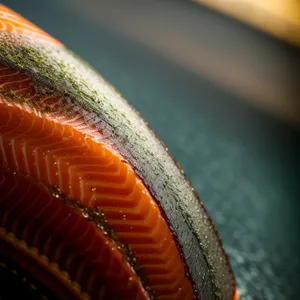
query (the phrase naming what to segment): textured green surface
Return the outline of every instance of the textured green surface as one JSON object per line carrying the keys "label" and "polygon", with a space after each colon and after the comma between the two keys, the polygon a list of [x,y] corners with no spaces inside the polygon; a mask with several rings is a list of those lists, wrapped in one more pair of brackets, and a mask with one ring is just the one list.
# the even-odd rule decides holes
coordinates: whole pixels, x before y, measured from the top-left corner
{"label": "textured green surface", "polygon": [[[167,217],[185,258],[188,267],[200,298],[211,299],[229,299],[233,294],[233,288],[232,275],[222,248],[213,226],[201,207],[198,199],[183,175],[169,156],[164,147],[157,139],[141,119],[113,88],[108,85],[104,80],[66,50],[62,48],[38,41],[33,41],[16,34],[0,33],[0,62],[26,73],[34,79],[33,83],[37,93],[49,95],[49,91],[60,96],[59,105],[52,107],[40,105],[39,100],[26,100],[27,104],[33,106],[38,110],[44,112],[54,111],[60,113],[64,116],[68,115],[72,118],[77,115],[86,123],[97,127],[105,140],[110,141],[133,166],[160,205]],[[11,93],[12,101],[25,101]]]}
{"label": "textured green surface", "polygon": [[[124,38],[117,33],[98,26],[82,16],[80,11],[73,11],[60,6],[59,1],[45,2],[32,0],[24,2],[10,0],[5,2],[64,42],[99,70],[107,80],[113,83],[142,114],[166,144],[171,152],[183,167],[204,202],[206,207],[216,224],[225,243],[225,247],[231,259],[243,299],[297,299],[300,292],[298,277],[300,271],[298,227],[299,200],[299,132],[293,128],[254,108],[212,83],[185,70]],[[284,47],[252,33],[250,43],[266,43],[272,49],[275,62],[277,53]],[[242,33],[247,43],[248,31]],[[258,56],[262,65],[265,58]]]}

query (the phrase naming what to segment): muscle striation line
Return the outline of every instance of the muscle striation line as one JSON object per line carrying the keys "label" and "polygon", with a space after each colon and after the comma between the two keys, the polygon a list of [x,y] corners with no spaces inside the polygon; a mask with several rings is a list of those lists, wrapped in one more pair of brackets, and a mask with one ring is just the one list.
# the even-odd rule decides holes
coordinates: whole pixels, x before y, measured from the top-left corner
{"label": "muscle striation line", "polygon": [[[79,210],[75,210],[64,203],[63,199],[49,193],[48,189],[41,184],[25,177],[0,168],[1,181],[0,191],[3,196],[0,206],[0,227],[5,228],[7,232],[11,232],[20,240],[26,241],[27,245],[36,249],[54,263],[62,270],[66,271],[71,280],[78,282],[82,291],[86,292],[92,299],[99,299],[98,295],[102,295],[103,299],[118,299],[122,294],[122,299],[132,300],[139,297],[144,300],[149,300],[148,294],[144,289],[140,280],[129,262],[115,243],[111,240],[93,223],[85,219]],[[78,260],[82,264],[81,268],[77,268]],[[0,253],[3,246],[0,241]],[[68,257],[70,264],[65,263]],[[40,261],[37,256],[37,263]]]}
{"label": "muscle striation line", "polygon": [[[65,195],[75,200],[79,200],[85,207],[96,208],[100,207],[106,218],[122,242],[128,245],[142,269],[146,272],[149,285],[156,294],[157,299],[194,299],[194,294],[191,282],[186,273],[185,266],[170,229],[157,204],[132,168],[102,137],[101,133],[75,114],[65,114],[57,112],[57,106],[62,104],[66,111],[75,111],[69,109],[73,104],[59,95],[41,95],[34,88],[32,82],[27,82],[28,88],[25,94],[23,85],[24,74],[18,73],[12,70],[9,77],[0,77],[0,144],[1,154],[0,161],[3,165],[13,168],[22,173],[28,174],[50,186],[56,187]],[[80,263],[71,256],[68,261],[68,266],[73,269],[80,268]],[[49,111],[42,112],[29,105],[33,102],[40,107],[50,106]],[[94,247],[91,240],[87,243],[90,252]],[[86,277],[88,286],[94,279]],[[26,97],[26,101],[22,101],[22,97]],[[10,85],[5,85],[8,80]]]}

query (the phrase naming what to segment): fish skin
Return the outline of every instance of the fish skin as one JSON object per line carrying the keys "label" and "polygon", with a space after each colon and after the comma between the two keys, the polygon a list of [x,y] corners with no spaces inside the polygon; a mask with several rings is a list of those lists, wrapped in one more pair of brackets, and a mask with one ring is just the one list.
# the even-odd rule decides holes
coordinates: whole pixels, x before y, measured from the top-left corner
{"label": "fish skin", "polygon": [[[199,297],[203,299],[232,299],[236,288],[235,281],[228,261],[214,227],[203,206],[180,170],[161,144],[136,112],[101,78],[62,48],[28,36],[5,32],[0,37],[0,44],[9,46],[0,50],[0,59],[2,63],[16,70],[20,70],[35,79],[35,85],[40,87],[42,82],[44,92],[47,88],[56,92],[56,100],[52,99],[50,105],[45,101],[40,101],[38,93],[34,94],[35,99],[23,105],[26,110],[32,110],[38,115],[70,124],[91,137],[94,140],[106,142],[111,151],[120,155],[133,166],[135,172],[140,177],[164,212],[177,240],[195,284]],[[41,54],[43,58],[40,66],[28,59],[33,57],[34,53]],[[17,62],[10,58],[21,52],[26,56]],[[45,69],[50,70],[59,80],[47,75]],[[60,65],[63,61],[67,61],[66,69]],[[86,90],[86,86],[90,86],[90,90]],[[53,111],[47,112],[50,107]]]}
{"label": "fish skin", "polygon": [[[107,220],[121,240],[130,247],[142,269],[146,272],[149,286],[153,289],[158,299],[194,299],[193,290],[190,280],[186,278],[185,267],[167,223],[162,216],[158,206],[129,164],[122,162],[122,157],[117,154],[113,154],[105,144],[97,143],[87,136],[65,123],[47,119],[45,116],[39,116],[24,103],[16,103],[0,96],[0,149],[2,154],[0,163],[21,173],[30,175],[49,186],[58,188],[64,195],[68,195],[71,199],[79,200],[84,207],[95,208],[100,207]],[[17,96],[20,90],[24,92],[24,88],[20,88],[24,81],[23,74],[17,74],[11,69],[12,75],[7,73],[5,68],[0,69],[0,88],[8,89]],[[5,76],[1,76],[1,70],[5,72]],[[24,240],[31,239],[28,234]]]}
{"label": "fish skin", "polygon": [[[169,222],[180,249],[187,264],[187,269],[191,274],[198,294],[205,299],[218,299],[218,285],[213,281],[214,274],[210,270],[203,249],[203,245],[189,226],[187,220],[192,220],[187,213],[187,217],[182,212],[186,206],[180,201],[180,192],[185,191],[184,195],[188,197],[188,201],[194,198],[196,209],[192,209],[197,216],[197,224],[200,217],[210,224],[204,228],[209,230],[212,225],[201,203],[195,194],[176,164],[165,151],[164,147],[156,138],[139,116],[135,114],[133,109],[124,103],[117,93],[115,100],[122,101],[118,109],[109,102],[105,104],[101,102],[83,102],[85,99],[75,97],[75,90],[69,89],[58,90],[49,85],[49,79],[46,74],[42,77],[36,74],[37,65],[29,67],[23,62],[14,64],[11,57],[24,50],[28,55],[28,50],[32,45],[32,41],[15,36],[11,37],[8,33],[0,33],[0,43],[5,44],[9,47],[2,47],[3,52],[0,51],[0,60],[4,65],[20,71],[32,77],[35,83],[34,88],[37,92],[29,95],[34,96],[31,102],[23,103],[26,110],[32,110],[38,115],[50,118],[54,121],[71,124],[72,120],[77,120],[71,125],[87,135],[92,130],[91,139],[96,140],[103,140],[112,152],[121,153],[124,161],[128,161],[133,167],[135,172],[143,181],[160,206]],[[225,289],[230,296],[235,285],[226,256],[222,262],[226,265],[226,272],[221,271],[226,284]],[[106,102],[114,92],[108,84],[101,78],[101,99]],[[55,101],[51,101],[50,110],[47,102],[40,101],[41,96],[46,96],[49,89],[57,92]],[[130,121],[125,117],[127,123],[124,127],[121,122],[124,117],[122,107],[129,110],[133,117]],[[220,251],[219,257],[224,255],[220,241],[214,231],[210,233],[219,246],[213,249]],[[14,95],[8,95],[13,97],[13,102],[17,105],[21,105],[20,101],[24,102],[24,97],[19,98]],[[48,61],[41,64],[50,68],[59,61],[57,57],[48,65]],[[134,133],[137,128],[141,131],[145,130],[150,139],[144,137],[139,133]],[[31,55],[26,62],[34,60],[36,53],[30,51]],[[110,109],[102,116],[97,114],[103,112],[106,104]],[[145,167],[152,168],[150,181],[148,177],[150,171],[146,171]],[[42,53],[44,49],[39,42],[38,51]],[[77,61],[76,69],[85,67]],[[172,201],[166,197],[172,197],[171,192],[176,196]],[[171,165],[164,169],[162,164],[167,163]],[[98,78],[89,68],[86,74],[93,74]],[[64,72],[56,76],[60,78],[64,77]],[[170,189],[166,182],[176,187]],[[152,144],[145,148],[144,142]],[[115,124],[108,124],[109,120],[113,120]],[[54,53],[61,53],[56,47]],[[165,198],[159,198],[160,191]],[[136,137],[143,138],[137,143]],[[2,91],[2,96],[7,96],[6,92]],[[71,87],[67,82],[63,86]],[[65,53],[70,59],[75,58]],[[179,180],[176,175],[183,176]],[[190,199],[190,191],[194,196]],[[153,154],[158,152],[158,158]],[[116,116],[112,119],[111,113]],[[233,279],[228,283],[228,278]],[[224,299],[228,299],[225,293]],[[89,100],[93,99],[91,94]],[[26,100],[28,95],[24,95]],[[130,125],[135,127],[130,129]],[[137,151],[134,155],[135,147]],[[228,277],[225,273],[229,272]],[[132,136],[134,140],[130,141]],[[127,133],[132,130],[131,134]]]}

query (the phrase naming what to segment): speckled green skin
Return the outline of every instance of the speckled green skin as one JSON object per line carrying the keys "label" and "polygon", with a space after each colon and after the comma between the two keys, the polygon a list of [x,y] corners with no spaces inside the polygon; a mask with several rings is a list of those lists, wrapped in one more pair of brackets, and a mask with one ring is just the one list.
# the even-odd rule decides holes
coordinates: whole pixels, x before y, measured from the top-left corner
{"label": "speckled green skin", "polygon": [[[55,93],[68,100],[72,108],[59,107],[59,113],[67,115],[81,114],[83,119],[97,127],[103,135],[104,139],[114,147],[129,161],[157,201],[167,217],[168,221],[183,254],[185,261],[193,280],[199,299],[232,299],[235,285],[230,266],[214,227],[206,213],[202,204],[182,172],[168,153],[165,148],[143,120],[115,90],[87,65],[76,57],[70,51],[57,46],[39,41],[33,41],[16,34],[0,33],[0,62],[16,69],[23,71],[35,80],[35,87],[40,94]],[[24,101],[42,111],[51,112],[51,107],[40,106],[38,102],[30,101],[9,95],[15,101]]]}

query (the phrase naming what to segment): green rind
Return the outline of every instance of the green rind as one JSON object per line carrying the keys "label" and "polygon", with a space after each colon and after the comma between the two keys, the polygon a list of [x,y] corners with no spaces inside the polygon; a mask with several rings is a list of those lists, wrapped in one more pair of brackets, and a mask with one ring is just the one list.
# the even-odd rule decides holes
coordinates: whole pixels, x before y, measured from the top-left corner
{"label": "green rind", "polygon": [[[61,47],[39,41],[36,42],[19,35],[2,32],[0,36],[0,62],[26,73],[35,80],[38,92],[42,94],[57,93],[72,102],[74,110],[80,108],[78,113],[87,112],[94,117],[88,119],[102,132],[105,139],[110,142],[129,161],[160,205],[166,216],[184,255],[186,263],[192,276],[199,298],[204,299],[232,299],[234,291],[235,282],[225,253],[212,223],[197,196],[182,172],[157,138],[144,121],[108,83],[88,66],[76,57],[69,51]],[[50,112],[47,108],[39,106],[37,102],[29,102],[39,110]],[[74,113],[61,107],[59,113],[66,114]],[[15,101],[28,101],[28,99],[15,99]]]}

